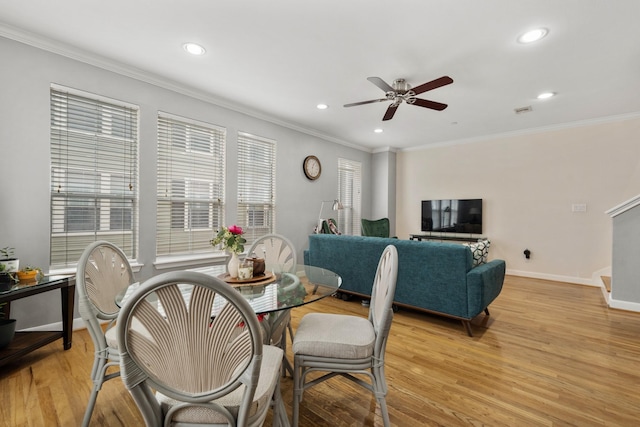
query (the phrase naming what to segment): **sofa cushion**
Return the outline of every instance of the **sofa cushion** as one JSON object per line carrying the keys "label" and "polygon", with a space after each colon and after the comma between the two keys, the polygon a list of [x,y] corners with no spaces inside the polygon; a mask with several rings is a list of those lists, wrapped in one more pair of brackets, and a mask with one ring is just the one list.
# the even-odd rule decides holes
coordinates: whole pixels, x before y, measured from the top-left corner
{"label": "sofa cushion", "polygon": [[486,263],[488,259],[488,253],[490,245],[490,241],[487,239],[479,239],[478,242],[472,243],[467,244],[472,254],[473,260],[473,267]]}

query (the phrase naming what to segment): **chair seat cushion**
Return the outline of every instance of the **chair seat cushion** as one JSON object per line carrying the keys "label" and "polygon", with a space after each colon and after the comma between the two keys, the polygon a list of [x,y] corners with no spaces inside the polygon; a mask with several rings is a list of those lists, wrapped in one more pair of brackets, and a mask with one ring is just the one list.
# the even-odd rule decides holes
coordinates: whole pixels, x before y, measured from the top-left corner
{"label": "chair seat cushion", "polygon": [[[259,379],[254,397],[253,404],[249,412],[249,417],[262,413],[265,407],[270,405],[272,396],[279,378],[283,355],[283,351],[276,346],[264,345],[263,350],[263,355]],[[226,418],[219,413],[209,408],[198,406],[190,406],[179,410],[174,414],[173,422],[199,423],[203,424],[226,423]],[[227,408],[236,417],[241,402],[244,386],[241,386],[231,393],[217,400],[217,403]],[[160,403],[164,415],[174,405],[183,403],[157,392],[156,397]]]}
{"label": "chair seat cushion", "polygon": [[372,323],[366,318],[356,316],[321,313],[311,313],[304,316],[300,322],[293,341],[293,353],[332,358],[351,359],[360,359],[372,356],[375,339],[375,334]]}

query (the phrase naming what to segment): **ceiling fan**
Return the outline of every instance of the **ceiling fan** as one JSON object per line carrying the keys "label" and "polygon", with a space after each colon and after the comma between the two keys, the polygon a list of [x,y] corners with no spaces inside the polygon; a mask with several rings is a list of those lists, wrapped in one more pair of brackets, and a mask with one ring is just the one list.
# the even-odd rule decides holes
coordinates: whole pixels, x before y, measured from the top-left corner
{"label": "ceiling fan", "polygon": [[453,79],[448,76],[444,76],[413,88],[403,79],[395,79],[392,87],[379,77],[370,77],[366,78],[385,92],[385,98],[371,100],[347,104],[343,107],[349,107],[385,101],[392,101],[392,104],[388,107],[382,120],[384,121],[392,119],[402,101],[408,104],[441,111],[445,109],[449,105],[433,101],[417,98],[416,95],[453,83]]}

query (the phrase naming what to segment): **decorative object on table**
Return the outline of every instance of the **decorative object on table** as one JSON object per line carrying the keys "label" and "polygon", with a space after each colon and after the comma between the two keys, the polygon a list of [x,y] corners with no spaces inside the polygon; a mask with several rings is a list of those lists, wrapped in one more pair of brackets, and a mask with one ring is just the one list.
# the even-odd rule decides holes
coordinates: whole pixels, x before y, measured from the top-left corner
{"label": "decorative object on table", "polygon": [[[343,204],[337,199],[332,200],[326,200],[321,202],[321,208],[319,213],[317,226],[315,234],[324,233],[323,229],[325,219],[322,218],[322,215],[325,203],[332,203],[332,210],[337,211],[343,209]],[[338,233],[333,233],[330,229],[329,231],[334,234],[340,234]]]}
{"label": "decorative object on table", "polygon": [[8,247],[0,248],[0,290],[8,290],[8,288],[18,281],[15,273],[19,270],[19,259],[14,257],[14,248]]}
{"label": "decorative object on table", "polygon": [[305,158],[303,162],[303,171],[306,177],[310,180],[315,180],[319,178],[321,174],[321,164],[319,160],[316,156],[310,155]]}
{"label": "decorative object on table", "polygon": [[238,276],[238,272],[240,263],[238,255],[234,252],[232,252],[230,258],[230,259],[227,265],[227,270],[229,274],[232,278],[237,278]]}
{"label": "decorative object on table", "polygon": [[265,272],[265,259],[263,258],[259,258],[253,257],[255,258],[246,258],[251,261],[252,261],[253,265],[253,275],[255,276],[259,276],[264,274]]}
{"label": "decorative object on table", "polygon": [[238,279],[243,280],[245,280],[252,279],[254,275],[253,274],[253,262],[249,260],[245,259],[246,260],[241,261],[239,266],[238,269]]}
{"label": "decorative object on table", "polygon": [[233,278],[238,277],[238,272],[239,262],[238,255],[244,251],[244,244],[246,243],[246,239],[242,237],[243,232],[242,228],[236,225],[233,225],[228,227],[222,227],[218,232],[215,238],[210,240],[212,246],[220,245],[222,249],[231,252],[231,258],[227,266],[229,275]]}
{"label": "decorative object on table", "polygon": [[224,273],[216,276],[232,286],[260,286],[268,284],[273,283],[277,278],[275,274],[271,272],[266,272],[259,276],[254,276],[250,278],[246,279],[241,279],[240,277],[232,278],[229,273]]}
{"label": "decorative object on table", "polygon": [[38,281],[43,275],[42,271],[40,268],[29,265],[21,269],[16,272],[17,278],[21,283],[34,283]]}
{"label": "decorative object on table", "polygon": [[0,268],[4,267],[2,271],[8,272],[10,273],[18,271],[19,267],[19,259],[14,257],[14,248],[9,247],[5,247],[0,249]]}

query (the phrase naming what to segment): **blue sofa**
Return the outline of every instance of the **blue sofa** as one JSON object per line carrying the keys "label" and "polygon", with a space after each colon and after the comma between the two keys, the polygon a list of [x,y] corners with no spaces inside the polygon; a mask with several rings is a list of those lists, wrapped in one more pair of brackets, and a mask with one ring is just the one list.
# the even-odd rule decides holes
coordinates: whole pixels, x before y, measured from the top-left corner
{"label": "blue sofa", "polygon": [[488,315],[488,306],[501,292],[505,275],[506,265],[504,260],[492,260],[474,267],[471,252],[468,247],[460,244],[373,237],[319,234],[309,235],[309,248],[303,252],[305,264],[329,269],[339,274],[342,278],[341,292],[367,297],[370,296],[375,273],[379,259],[385,247],[390,244],[396,246],[399,256],[399,261],[395,302],[398,306],[406,306],[461,320],[468,334],[472,336],[470,321],[484,311]]}

